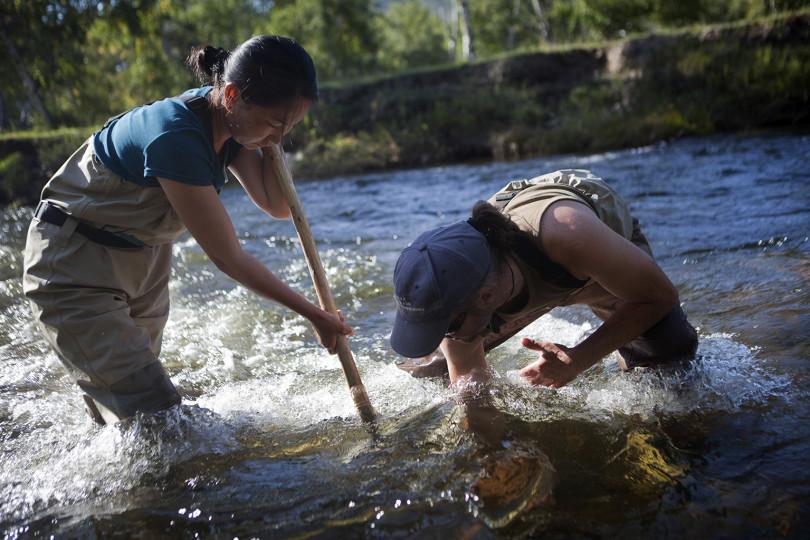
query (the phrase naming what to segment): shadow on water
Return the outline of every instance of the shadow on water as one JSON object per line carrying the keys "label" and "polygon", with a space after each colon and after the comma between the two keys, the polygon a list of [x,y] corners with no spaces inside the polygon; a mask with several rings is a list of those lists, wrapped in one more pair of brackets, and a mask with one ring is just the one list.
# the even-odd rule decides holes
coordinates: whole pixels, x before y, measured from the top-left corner
{"label": "shadow on water", "polygon": [[[21,253],[29,211],[8,211],[0,223],[0,359],[0,523],[7,538],[465,538],[802,538],[810,520],[808,359],[810,355],[808,221],[810,137],[767,133],[760,136],[690,139],[667,146],[590,156],[562,156],[524,162],[448,167],[302,183],[300,190],[335,294],[357,333],[350,344],[379,421],[372,427],[359,422],[337,359],[324,354],[301,319],[246,292],[215,271],[192,239],[177,242],[171,287],[174,305],[163,348],[163,361],[184,397],[184,405],[162,414],[97,429],[84,415],[78,391],[38,334],[20,290]],[[599,324],[587,310],[567,308],[541,319],[489,355],[496,379],[482,391],[486,407],[461,404],[444,380],[415,379],[397,369],[387,342],[393,309],[390,276],[399,251],[422,230],[465,217],[473,203],[513,179],[568,166],[590,168],[616,185],[640,220],[661,265],[679,289],[684,309],[700,332],[699,359],[692,364],[622,373],[609,357],[562,390],[531,388],[516,373],[534,354],[520,346],[521,336],[542,336],[569,346],[581,340]],[[309,294],[312,286],[291,224],[265,220],[237,189],[222,192],[244,245],[287,282]]]}

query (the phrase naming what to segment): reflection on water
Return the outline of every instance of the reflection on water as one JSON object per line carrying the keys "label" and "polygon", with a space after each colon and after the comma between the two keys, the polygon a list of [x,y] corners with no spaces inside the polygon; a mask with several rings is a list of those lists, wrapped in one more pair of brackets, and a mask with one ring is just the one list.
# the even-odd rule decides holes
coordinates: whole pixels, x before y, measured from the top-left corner
{"label": "reflection on water", "polygon": [[[357,333],[349,343],[379,421],[374,427],[360,423],[338,361],[319,348],[310,329],[296,315],[252,295],[217,271],[190,237],[176,243],[171,315],[163,349],[163,362],[185,399],[182,408],[98,429],[86,417],[76,388],[38,333],[21,293],[21,253],[31,209],[5,211],[0,219],[0,389],[0,519],[7,538],[58,537],[360,538],[685,537],[802,537],[809,522],[808,359],[810,355],[808,222],[810,136],[777,133],[754,136],[697,138],[657,147],[589,156],[563,156],[510,163],[444,167],[298,183],[336,301]],[[390,275],[400,250],[421,231],[465,217],[473,203],[490,195],[508,181],[567,167],[589,168],[616,186],[640,221],[661,265],[679,289],[685,310],[700,333],[698,363],[622,374],[610,357],[561,390],[528,387],[516,374],[534,355],[520,346],[521,336],[541,337],[571,346],[599,324],[585,309],[555,310],[489,355],[496,378],[486,393],[494,408],[476,416],[457,402],[444,380],[414,379],[394,367],[397,357],[386,345],[394,308]],[[316,298],[292,224],[263,217],[237,188],[222,193],[243,245],[294,287]]]}

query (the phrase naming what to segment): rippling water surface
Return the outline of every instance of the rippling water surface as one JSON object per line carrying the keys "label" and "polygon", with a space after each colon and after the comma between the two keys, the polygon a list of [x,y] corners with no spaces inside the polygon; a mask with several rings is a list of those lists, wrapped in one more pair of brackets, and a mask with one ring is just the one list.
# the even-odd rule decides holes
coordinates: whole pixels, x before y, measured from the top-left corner
{"label": "rippling water surface", "polygon": [[[810,423],[807,361],[810,356],[810,205],[810,136],[769,132],[761,135],[686,139],[669,145],[588,156],[562,156],[517,162],[453,166],[298,183],[297,188],[313,230],[335,299],[356,332],[349,345],[380,421],[372,428],[359,421],[338,361],[318,347],[309,328],[297,315],[254,296],[219,273],[189,236],[176,243],[172,291],[173,308],[161,356],[185,404],[164,414],[97,429],[84,413],[79,393],[38,332],[21,291],[22,247],[31,209],[5,211],[0,224],[0,520],[6,537],[277,538],[751,538],[804,538],[810,528]],[[498,376],[489,391],[498,413],[494,423],[466,414],[441,380],[414,379],[394,366],[398,358],[386,345],[394,310],[391,276],[399,252],[421,231],[464,218],[475,201],[486,198],[507,182],[561,168],[587,168],[611,182],[625,197],[651,243],[660,264],[680,290],[684,308],[700,335],[699,360],[694,366],[622,373],[610,357],[561,390],[530,388],[516,374],[534,355],[518,345],[522,335],[571,344],[583,339],[598,323],[585,309],[555,310],[488,356]],[[313,301],[314,290],[292,223],[273,221],[258,211],[240,189],[226,189],[222,194],[244,247]]]}

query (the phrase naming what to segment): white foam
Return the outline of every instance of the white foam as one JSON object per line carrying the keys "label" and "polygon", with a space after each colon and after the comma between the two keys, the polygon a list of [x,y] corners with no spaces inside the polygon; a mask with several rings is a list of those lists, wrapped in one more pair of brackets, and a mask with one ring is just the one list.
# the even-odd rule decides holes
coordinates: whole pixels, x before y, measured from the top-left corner
{"label": "white foam", "polygon": [[[3,518],[22,518],[43,505],[54,507],[73,505],[90,500],[98,501],[90,504],[109,504],[105,499],[133,489],[147,475],[164,476],[172,465],[198,455],[233,451],[237,444],[235,430],[209,411],[187,406],[173,409],[152,417],[137,417],[123,424],[95,427],[82,411],[72,405],[65,410],[43,410],[51,402],[40,400],[35,405],[37,416],[64,413],[53,417],[53,426],[36,426],[17,440],[18,451],[10,452],[0,475],[0,498]],[[15,411],[21,418],[28,411]]]}
{"label": "white foam", "polygon": [[[224,385],[198,399],[196,403],[232,420],[245,419],[260,427],[302,427],[332,418],[358,420],[358,413],[342,370],[336,357],[320,352],[317,356],[320,369],[299,369],[294,372],[271,375],[261,378]],[[355,356],[355,361],[372,405],[380,417],[394,416],[413,408],[423,408],[443,401],[445,385],[439,380],[415,379],[394,365],[377,362],[365,356]]]}
{"label": "white foam", "polygon": [[[682,414],[697,410],[737,410],[742,407],[759,404],[770,398],[786,395],[789,390],[789,378],[769,373],[766,363],[756,357],[757,351],[735,341],[732,335],[716,334],[700,338],[696,360],[689,366],[674,366],[659,368],[639,368],[627,373],[621,372],[612,354],[582,374],[568,385],[558,390],[530,387],[519,375],[517,369],[509,369],[498,391],[506,393],[504,407],[529,420],[536,421],[543,418],[581,415],[596,421],[618,415],[637,415],[648,419],[658,414]],[[557,336],[563,345],[570,345],[587,335],[586,324],[579,325],[549,316],[527,328],[529,334],[536,332]],[[507,343],[507,350],[521,357],[527,355],[520,348],[519,339]],[[525,363],[532,361],[531,356]]]}

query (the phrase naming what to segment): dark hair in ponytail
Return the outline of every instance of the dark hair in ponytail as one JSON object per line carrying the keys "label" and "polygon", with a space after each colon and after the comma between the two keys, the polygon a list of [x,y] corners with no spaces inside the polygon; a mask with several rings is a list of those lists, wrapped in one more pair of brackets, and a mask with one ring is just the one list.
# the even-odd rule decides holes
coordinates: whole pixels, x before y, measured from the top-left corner
{"label": "dark hair in ponytail", "polygon": [[477,201],[473,207],[471,213],[471,219],[473,227],[483,234],[492,250],[497,252],[501,256],[509,251],[514,245],[521,232],[517,225],[513,222],[509,216],[502,213],[497,208],[485,201]]}
{"label": "dark hair in ponytail", "polygon": [[242,99],[249,104],[270,107],[285,105],[295,98],[300,97],[317,103],[319,95],[316,72],[311,57],[300,45],[290,38],[268,35],[253,37],[230,52],[220,48],[202,45],[192,49],[186,63],[201,82],[210,80],[217,91],[221,91],[227,83],[232,83],[239,89]]}
{"label": "dark hair in ponytail", "polygon": [[224,73],[225,63],[230,53],[222,48],[216,48],[209,45],[201,45],[192,49],[186,61],[188,67],[200,81],[213,80],[215,84],[218,82],[220,74]]}

